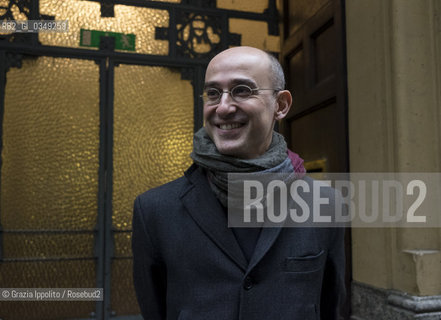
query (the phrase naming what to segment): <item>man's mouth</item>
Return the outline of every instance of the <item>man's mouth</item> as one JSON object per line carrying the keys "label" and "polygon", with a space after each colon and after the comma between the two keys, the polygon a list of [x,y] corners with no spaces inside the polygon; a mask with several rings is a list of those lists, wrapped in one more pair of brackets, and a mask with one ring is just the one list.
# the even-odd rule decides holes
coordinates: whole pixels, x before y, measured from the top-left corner
{"label": "man's mouth", "polygon": [[223,130],[230,130],[241,127],[244,124],[238,123],[232,123],[230,124],[222,124],[218,125],[219,128]]}

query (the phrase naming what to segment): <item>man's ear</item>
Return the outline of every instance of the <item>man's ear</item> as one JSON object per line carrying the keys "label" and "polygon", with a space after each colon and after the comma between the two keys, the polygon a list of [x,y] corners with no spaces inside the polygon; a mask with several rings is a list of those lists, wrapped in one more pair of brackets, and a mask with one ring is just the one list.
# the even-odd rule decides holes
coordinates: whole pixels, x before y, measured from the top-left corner
{"label": "man's ear", "polygon": [[276,100],[277,106],[277,110],[275,110],[275,120],[280,120],[284,118],[285,118],[289,111],[292,103],[292,97],[291,93],[287,90],[283,90],[279,92],[278,91],[277,102]]}

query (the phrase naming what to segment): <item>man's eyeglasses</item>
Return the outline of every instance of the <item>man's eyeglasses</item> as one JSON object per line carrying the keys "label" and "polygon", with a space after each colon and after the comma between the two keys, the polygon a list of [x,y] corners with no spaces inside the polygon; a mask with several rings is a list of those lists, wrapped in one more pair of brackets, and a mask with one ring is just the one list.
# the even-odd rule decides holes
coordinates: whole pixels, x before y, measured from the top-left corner
{"label": "man's eyeglasses", "polygon": [[221,99],[223,93],[229,93],[232,99],[237,102],[242,102],[248,99],[253,95],[257,95],[259,91],[267,90],[271,90],[277,92],[281,90],[277,89],[257,88],[252,88],[246,85],[241,84],[234,87],[230,90],[222,90],[215,88],[206,88],[204,93],[200,96],[203,98],[204,104],[211,105],[217,104]]}

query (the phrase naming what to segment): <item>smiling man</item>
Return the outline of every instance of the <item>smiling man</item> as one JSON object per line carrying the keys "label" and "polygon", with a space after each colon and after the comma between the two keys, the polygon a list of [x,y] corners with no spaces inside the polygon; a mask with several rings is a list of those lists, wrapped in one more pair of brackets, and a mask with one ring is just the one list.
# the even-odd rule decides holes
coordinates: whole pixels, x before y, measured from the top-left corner
{"label": "smiling man", "polygon": [[[292,99],[289,91],[285,90],[281,81],[276,82],[269,75],[278,70],[272,70],[271,66],[274,61],[264,52],[253,48],[239,47],[222,52],[213,59],[207,68],[205,82],[205,104],[204,109],[205,129],[217,148],[219,153],[245,159],[257,158],[266,152],[272,140],[274,124],[276,120],[280,120],[285,117],[290,108]],[[233,94],[220,94],[224,91],[232,90]]]}
{"label": "smiling man", "polygon": [[224,51],[213,58],[207,67],[204,90],[204,127],[195,133],[192,157],[194,163],[181,178],[140,195],[135,201],[133,223],[134,282],[138,300],[144,319],[219,320],[339,319],[338,310],[342,300],[344,271],[343,232],[336,228],[227,228],[228,173],[247,172],[291,173],[304,171],[301,159],[288,149],[282,136],[274,131],[275,122],[284,118],[290,109],[292,100],[290,92],[285,89],[283,70],[275,58],[258,49],[249,47],[236,47]]}

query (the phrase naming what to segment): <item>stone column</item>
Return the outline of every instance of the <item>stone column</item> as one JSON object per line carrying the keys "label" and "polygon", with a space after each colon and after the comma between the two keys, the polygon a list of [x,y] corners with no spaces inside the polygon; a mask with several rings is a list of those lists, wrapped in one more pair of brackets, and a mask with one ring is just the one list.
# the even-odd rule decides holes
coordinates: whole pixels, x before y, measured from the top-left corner
{"label": "stone column", "polygon": [[[350,168],[351,172],[441,172],[441,0],[346,0],[346,19],[348,75]],[[411,229],[366,229],[352,229],[353,275],[352,319],[441,319],[441,228]]]}

